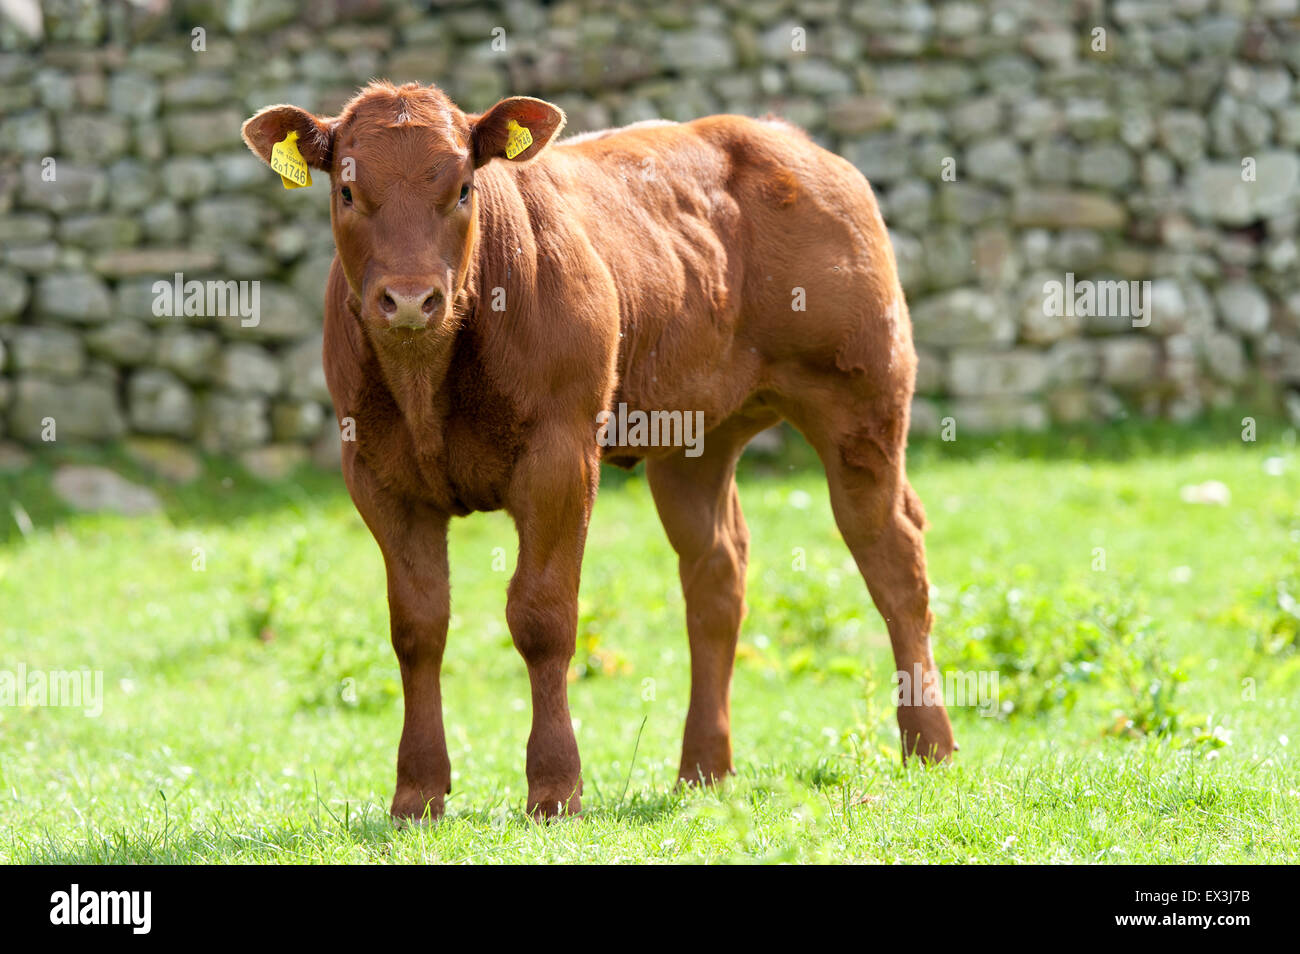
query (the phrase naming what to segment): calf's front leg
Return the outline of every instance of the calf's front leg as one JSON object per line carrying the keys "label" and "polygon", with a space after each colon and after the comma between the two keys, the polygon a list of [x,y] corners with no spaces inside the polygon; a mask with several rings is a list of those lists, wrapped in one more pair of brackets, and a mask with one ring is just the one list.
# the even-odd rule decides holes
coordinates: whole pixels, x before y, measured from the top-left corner
{"label": "calf's front leg", "polygon": [[355,504],[380,547],[386,567],[391,639],[399,664],[403,686],[404,718],[398,753],[396,787],[389,814],[397,821],[435,820],[443,814],[445,795],[450,792],[451,774],[443,721],[440,674],[449,621],[449,592],[447,550],[447,516],[419,504],[401,500],[383,492],[362,465],[345,460],[345,476]]}
{"label": "calf's front leg", "polygon": [[584,450],[571,458],[553,450],[544,457],[527,455],[536,465],[522,467],[513,484],[510,511],[515,520],[520,540],[519,561],[508,590],[507,619],[514,643],[526,663],[531,686],[532,726],[527,745],[528,812],[537,818],[581,811],[581,779],[579,754],[567,700],[567,673],[576,645],[580,570],[589,515],[598,477],[598,462]]}
{"label": "calf's front leg", "polygon": [[449,595],[446,549],[446,522],[437,527],[424,525],[429,534],[428,549],[410,563],[399,556],[387,558],[391,637],[401,673],[404,699],[404,718],[398,753],[396,788],[390,811],[395,819],[439,818],[443,814],[445,795],[451,791],[451,771],[445,736],[440,685],[440,672],[449,623]]}

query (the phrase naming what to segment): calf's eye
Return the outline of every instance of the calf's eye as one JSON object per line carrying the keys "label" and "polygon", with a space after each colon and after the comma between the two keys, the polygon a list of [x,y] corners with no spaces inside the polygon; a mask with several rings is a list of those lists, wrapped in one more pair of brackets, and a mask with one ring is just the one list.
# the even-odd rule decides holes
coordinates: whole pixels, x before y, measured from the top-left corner
{"label": "calf's eye", "polygon": [[352,205],[352,194],[350,188],[345,185],[340,191],[341,198],[346,205]]}
{"label": "calf's eye", "polygon": [[461,204],[465,203],[469,196],[470,192],[470,186],[466,184],[462,186],[459,197],[459,203]]}

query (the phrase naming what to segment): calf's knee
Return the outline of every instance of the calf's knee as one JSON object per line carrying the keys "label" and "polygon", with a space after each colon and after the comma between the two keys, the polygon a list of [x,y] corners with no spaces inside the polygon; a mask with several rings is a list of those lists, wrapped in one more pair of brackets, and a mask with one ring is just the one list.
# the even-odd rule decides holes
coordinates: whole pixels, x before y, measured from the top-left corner
{"label": "calf's knee", "polygon": [[408,603],[401,606],[390,604],[390,632],[392,645],[400,663],[411,666],[423,663],[436,663],[441,660],[445,645],[450,612],[434,605],[414,606]]}
{"label": "calf's knee", "polygon": [[569,600],[558,594],[549,594],[536,588],[522,588],[513,589],[508,599],[506,615],[509,628],[516,648],[530,667],[558,662],[567,663],[575,651],[577,615],[576,601]]}

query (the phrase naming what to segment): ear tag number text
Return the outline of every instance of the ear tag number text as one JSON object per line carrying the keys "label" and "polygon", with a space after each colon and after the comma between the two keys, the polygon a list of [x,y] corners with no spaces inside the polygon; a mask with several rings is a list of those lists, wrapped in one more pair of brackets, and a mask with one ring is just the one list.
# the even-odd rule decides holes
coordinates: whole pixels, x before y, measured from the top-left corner
{"label": "ear tag number text", "polygon": [[290,131],[285,139],[273,145],[270,165],[281,177],[284,188],[291,189],[312,186],[312,181],[309,169],[297,146],[298,132]]}

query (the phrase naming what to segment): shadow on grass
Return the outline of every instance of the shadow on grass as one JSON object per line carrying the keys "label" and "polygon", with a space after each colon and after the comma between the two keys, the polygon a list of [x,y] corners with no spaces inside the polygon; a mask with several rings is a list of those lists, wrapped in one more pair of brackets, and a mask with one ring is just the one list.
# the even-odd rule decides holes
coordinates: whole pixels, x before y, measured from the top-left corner
{"label": "shadow on grass", "polygon": [[[176,526],[231,522],[266,512],[295,511],[305,515],[324,506],[350,505],[341,475],[305,466],[281,480],[267,481],[255,477],[230,458],[205,457],[202,476],[191,483],[177,486],[161,481],[115,446],[34,451],[31,464],[18,472],[0,473],[0,546],[21,538],[20,520],[28,519],[36,528],[58,526],[76,514],[53,493],[50,482],[57,466],[67,463],[107,466],[132,481],[153,487],[161,498],[165,517]],[[1192,422],[1178,424],[1136,416],[1108,423],[1053,428],[1038,433],[1012,432],[996,435],[971,435],[959,430],[956,440],[944,441],[936,437],[914,437],[909,445],[909,465],[918,469],[955,461],[973,461],[986,457],[1051,461],[1078,460],[1120,461],[1150,456],[1179,457],[1206,450],[1248,446],[1243,439],[1243,418],[1253,419],[1257,442],[1295,444],[1296,430],[1273,410],[1257,411],[1243,408],[1215,412]],[[740,464],[741,480],[780,479],[797,472],[820,472],[817,455],[793,428],[783,424],[784,441],[776,454],[747,451]],[[602,469],[602,487],[613,490],[644,478],[641,466],[630,472],[609,466]]]}
{"label": "shadow on grass", "polygon": [[120,829],[89,836],[83,841],[69,837],[59,838],[47,831],[23,849],[11,845],[11,855],[17,855],[30,864],[77,864],[82,865],[232,863],[296,862],[316,852],[334,854],[344,847],[359,848],[381,862],[396,832],[385,814],[375,806],[365,806],[367,811],[343,825],[321,824],[233,827],[221,823],[189,830],[177,830],[177,825]]}
{"label": "shadow on grass", "polygon": [[614,804],[594,804],[578,816],[540,822],[532,820],[520,806],[489,800],[489,805],[448,811],[443,819],[433,824],[395,825],[384,807],[373,803],[346,807],[342,812],[321,805],[315,818],[276,827],[227,825],[220,821],[198,828],[183,830],[175,823],[161,825],[146,823],[135,829],[117,829],[81,838],[42,831],[26,842],[12,841],[8,855],[29,864],[62,865],[249,863],[324,861],[344,853],[350,863],[385,863],[405,848],[403,841],[435,835],[442,826],[454,829],[445,840],[429,843],[430,861],[460,862],[478,860],[513,849],[512,837],[540,828],[596,822],[635,826],[652,825],[679,812],[688,795],[672,787],[665,791],[637,792]]}

